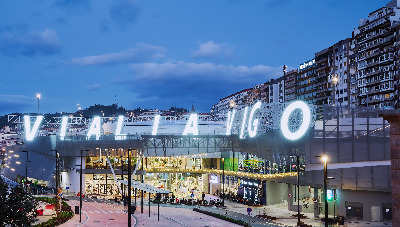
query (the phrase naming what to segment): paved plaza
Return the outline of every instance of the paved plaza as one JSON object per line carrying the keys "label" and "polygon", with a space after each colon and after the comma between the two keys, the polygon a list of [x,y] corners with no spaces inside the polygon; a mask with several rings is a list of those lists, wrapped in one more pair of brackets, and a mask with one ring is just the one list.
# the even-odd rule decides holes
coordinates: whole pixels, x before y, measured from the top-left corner
{"label": "paved plaza", "polygon": [[[137,200],[137,208],[132,218],[132,226],[175,226],[200,227],[213,226],[217,227],[228,226],[240,226],[235,224],[203,214],[192,210],[196,207],[202,210],[224,215],[236,219],[251,223],[251,226],[296,226],[297,218],[291,216],[297,212],[287,211],[287,204],[279,204],[267,206],[251,206],[252,210],[251,217],[247,213],[247,205],[225,201],[225,208],[180,205],[160,204],[160,215],[158,220],[157,204],[151,203],[149,218],[149,209],[148,198],[144,199],[143,213],[141,213],[140,200]],[[82,223],[79,222],[79,215],[75,215],[72,219],[60,226],[67,227],[83,226],[87,227],[104,226],[111,226],[115,227],[127,225],[127,207],[109,200],[83,198],[83,204]],[[345,226],[353,226],[357,227],[366,226],[391,226],[391,222],[346,221]],[[308,225],[317,226],[324,226],[323,222],[316,218],[310,213],[305,213],[306,218],[301,220]],[[272,221],[254,217],[264,212],[265,210],[268,216],[277,217],[277,220]],[[73,207],[79,204],[79,197],[69,197],[69,204]],[[211,195],[207,195],[206,200],[218,199],[218,197]]]}
{"label": "paved plaza", "polygon": [[[239,226],[201,213],[195,212],[191,209],[193,207],[168,207],[160,206],[160,218],[158,222],[157,209],[157,204],[151,204],[150,213],[150,218],[149,213],[148,200],[146,200],[143,213],[140,212],[140,208],[139,204],[133,218],[132,216],[132,226],[191,226],[195,227],[214,226],[218,227],[227,226]],[[127,225],[127,218],[126,207],[121,204],[117,204],[107,200],[103,200],[83,199],[82,216],[82,222],[79,224],[79,215],[75,215],[72,219],[62,225],[62,227],[83,226],[87,227],[102,226],[110,226],[114,227],[125,226]],[[69,202],[71,206],[79,205],[79,197],[71,197]]]}

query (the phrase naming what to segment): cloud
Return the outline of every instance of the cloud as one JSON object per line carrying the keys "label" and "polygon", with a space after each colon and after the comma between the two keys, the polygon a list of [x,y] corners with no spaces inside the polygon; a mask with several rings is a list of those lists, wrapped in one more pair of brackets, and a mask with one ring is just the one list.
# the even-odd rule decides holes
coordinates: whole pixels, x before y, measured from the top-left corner
{"label": "cloud", "polygon": [[67,63],[87,66],[90,65],[105,65],[125,63],[144,62],[158,59],[164,57],[166,50],[162,47],[152,45],[144,44],[138,44],[135,48],[115,53],[109,53],[100,55],[96,55],[72,59]]}
{"label": "cloud", "polygon": [[[184,61],[173,63],[144,63],[131,65],[132,75],[130,78],[119,78],[114,80],[115,83],[122,84],[134,92],[134,99],[136,104],[152,106],[164,104],[161,108],[168,107],[176,105],[186,107],[190,107],[192,101],[194,101],[197,109],[204,111],[209,111],[211,105],[217,103],[220,99],[238,91],[251,87],[257,84],[265,82],[271,78],[276,78],[282,75],[281,67],[273,67],[261,65],[251,67],[215,64],[211,63],[199,63],[185,62]],[[146,99],[146,97],[157,97],[158,101],[149,100],[140,102],[141,99]]]}
{"label": "cloud", "polygon": [[136,0],[114,0],[113,3],[114,3],[110,8],[109,12],[112,20],[123,29],[124,29],[130,24],[131,24],[136,21],[138,16],[140,12],[140,7]]}
{"label": "cloud", "polygon": [[0,115],[3,115],[18,112],[32,112],[37,111],[36,106],[36,98],[34,97],[19,95],[0,95]]}
{"label": "cloud", "polygon": [[0,53],[4,55],[12,56],[21,55],[27,56],[44,55],[50,55],[58,53],[61,51],[61,46],[57,34],[54,30],[46,29],[41,32],[31,32],[27,34],[21,35],[14,34],[9,32],[2,33],[0,40]]}
{"label": "cloud", "polygon": [[92,85],[88,85],[86,88],[86,90],[93,90],[91,91],[95,90],[98,90],[102,88],[102,84],[90,84]]}
{"label": "cloud", "polygon": [[205,59],[211,59],[215,60],[232,57],[233,53],[233,47],[232,47],[228,44],[224,43],[220,44],[214,43],[213,41],[209,41],[205,43],[201,43],[196,51],[192,52],[192,56],[196,58]]}

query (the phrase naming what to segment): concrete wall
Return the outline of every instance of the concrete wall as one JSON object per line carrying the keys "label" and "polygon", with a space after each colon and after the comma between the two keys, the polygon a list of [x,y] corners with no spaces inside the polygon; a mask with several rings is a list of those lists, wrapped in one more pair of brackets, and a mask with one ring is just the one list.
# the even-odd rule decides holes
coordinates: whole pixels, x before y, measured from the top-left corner
{"label": "concrete wall", "polygon": [[288,195],[288,188],[287,184],[283,183],[271,182],[267,181],[266,184],[266,195],[267,205],[270,205],[282,203],[286,201],[287,201]]}
{"label": "concrete wall", "polygon": [[[64,163],[66,167],[67,173],[62,173],[62,178],[61,185],[65,190],[68,185],[70,189],[68,191],[69,193],[73,193],[75,194],[79,192],[80,190],[80,183],[79,185],[80,178],[80,174],[78,170],[80,169],[80,166],[76,166],[76,165],[80,165],[80,158],[78,157],[68,157],[64,159]],[[83,174],[82,177],[82,190],[84,190],[85,186],[84,187],[85,178],[85,174]],[[85,162],[83,161],[84,168],[85,168]],[[66,192],[66,190],[63,191]]]}
{"label": "concrete wall", "polygon": [[[363,220],[371,221],[371,206],[377,206],[382,207],[382,203],[392,203],[391,193],[363,191],[359,190],[355,191],[349,190],[337,190],[338,205],[337,208],[337,215],[342,216],[346,216],[346,211],[345,202],[358,202],[363,204]],[[382,219],[382,212],[381,214],[381,221]]]}

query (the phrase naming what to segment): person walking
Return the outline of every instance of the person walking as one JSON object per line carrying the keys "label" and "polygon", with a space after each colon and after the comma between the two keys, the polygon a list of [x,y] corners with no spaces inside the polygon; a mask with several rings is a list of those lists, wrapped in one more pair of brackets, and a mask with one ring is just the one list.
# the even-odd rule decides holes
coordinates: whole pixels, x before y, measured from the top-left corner
{"label": "person walking", "polygon": [[204,202],[205,198],[205,193],[203,191],[202,195],[202,199]]}

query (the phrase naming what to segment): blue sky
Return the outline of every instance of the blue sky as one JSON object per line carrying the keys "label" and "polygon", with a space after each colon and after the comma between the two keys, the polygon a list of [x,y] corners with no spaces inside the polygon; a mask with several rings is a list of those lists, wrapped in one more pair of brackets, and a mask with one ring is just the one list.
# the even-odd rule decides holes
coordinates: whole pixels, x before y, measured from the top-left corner
{"label": "blue sky", "polygon": [[76,111],[78,102],[84,109],[95,104],[110,105],[116,102],[128,109],[138,108],[168,108],[172,106],[190,108],[192,103],[199,112],[207,112],[219,99],[241,90],[282,75],[282,65],[286,64],[291,68],[297,68],[299,64],[313,58],[315,53],[342,39],[350,37],[360,18],[367,18],[369,13],[385,5],[389,1],[373,0],[222,0],[218,1],[210,0],[144,0],[140,1],[124,0],[57,0],[53,1],[41,0],[9,1],[0,0],[1,7],[0,20],[0,115],[15,112],[37,112],[36,93],[41,93],[40,112]]}

